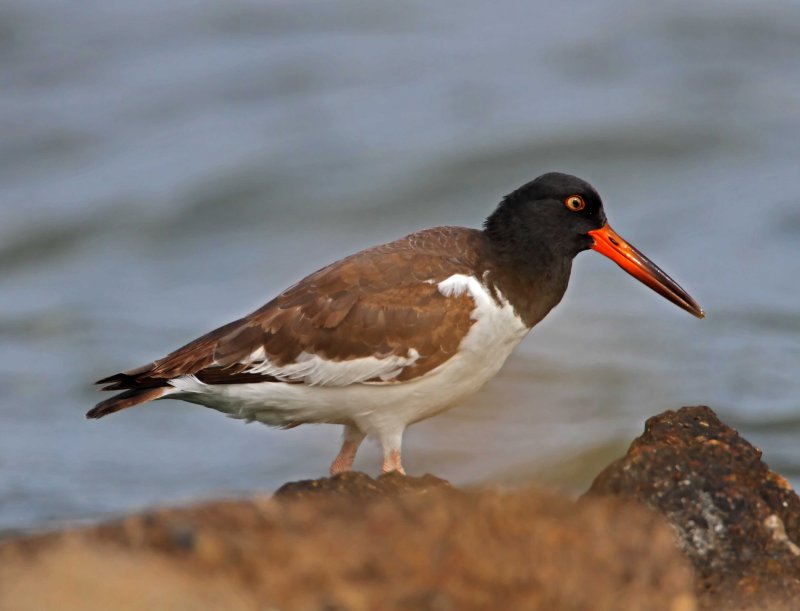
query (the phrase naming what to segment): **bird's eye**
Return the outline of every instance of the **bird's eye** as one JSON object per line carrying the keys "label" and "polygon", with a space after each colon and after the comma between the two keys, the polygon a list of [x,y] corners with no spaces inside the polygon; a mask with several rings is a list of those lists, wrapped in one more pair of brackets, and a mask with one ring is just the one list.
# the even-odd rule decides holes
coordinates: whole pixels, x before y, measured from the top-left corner
{"label": "bird's eye", "polygon": [[584,209],[586,204],[581,196],[577,195],[572,195],[565,199],[564,202],[565,206],[570,210],[574,212],[580,211]]}

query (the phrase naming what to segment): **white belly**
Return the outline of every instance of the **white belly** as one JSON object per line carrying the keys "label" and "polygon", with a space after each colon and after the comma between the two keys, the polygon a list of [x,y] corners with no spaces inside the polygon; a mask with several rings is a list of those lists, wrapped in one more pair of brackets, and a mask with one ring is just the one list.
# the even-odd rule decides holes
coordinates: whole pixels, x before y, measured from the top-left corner
{"label": "white belly", "polygon": [[471,316],[475,321],[453,357],[421,377],[403,382],[361,383],[344,386],[329,386],[270,382],[223,385],[207,385],[190,376],[174,380],[172,396],[211,407],[237,418],[259,421],[272,426],[286,426],[302,423],[329,423],[354,424],[367,434],[378,434],[381,430],[402,427],[434,415],[455,405],[476,391],[497,373],[513,349],[529,330],[507,302],[499,306],[475,277],[456,275],[439,284],[440,291],[447,296],[456,296],[468,292],[476,304]]}

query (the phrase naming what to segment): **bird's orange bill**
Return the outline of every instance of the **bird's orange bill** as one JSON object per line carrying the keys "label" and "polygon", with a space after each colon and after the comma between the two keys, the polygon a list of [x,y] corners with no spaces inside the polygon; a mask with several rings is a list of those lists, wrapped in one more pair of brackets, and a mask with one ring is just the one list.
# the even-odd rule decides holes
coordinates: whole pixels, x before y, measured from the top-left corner
{"label": "bird's orange bill", "polygon": [[637,249],[624,240],[606,223],[602,228],[588,232],[594,241],[593,249],[608,257],[633,276],[673,303],[699,318],[703,318],[705,314],[701,307],[671,278]]}

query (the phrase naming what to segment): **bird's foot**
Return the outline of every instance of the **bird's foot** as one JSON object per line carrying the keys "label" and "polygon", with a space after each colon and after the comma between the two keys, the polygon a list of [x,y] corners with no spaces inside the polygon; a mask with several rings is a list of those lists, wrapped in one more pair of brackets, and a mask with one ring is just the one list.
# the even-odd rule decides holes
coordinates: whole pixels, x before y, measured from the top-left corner
{"label": "bird's foot", "polygon": [[382,466],[382,472],[385,473],[396,472],[402,475],[406,475],[401,463],[401,454],[399,450],[393,450],[386,455]]}

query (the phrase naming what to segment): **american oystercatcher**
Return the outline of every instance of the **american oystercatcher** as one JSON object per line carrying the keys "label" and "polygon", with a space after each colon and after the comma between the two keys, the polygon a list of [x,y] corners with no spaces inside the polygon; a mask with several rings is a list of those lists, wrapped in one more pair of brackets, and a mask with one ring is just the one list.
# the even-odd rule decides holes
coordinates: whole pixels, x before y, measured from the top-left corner
{"label": "american oystercatcher", "polygon": [[211,407],[233,417],[285,428],[307,423],[344,424],[343,446],[330,467],[331,474],[350,470],[360,443],[368,435],[378,438],[383,448],[383,471],[402,471],[401,440],[407,426],[446,410],[474,392],[496,374],[516,345],[562,299],[568,284],[573,258],[580,252],[591,248],[612,259],[629,273],[678,306],[701,319],[704,311],[680,286],[608,226],[599,195],[589,183],[568,174],[547,173],[526,184],[505,197],[480,230],[457,227],[435,227],[353,254],[308,276],[253,313],[213,331],[150,364],[99,380],[104,390],[123,391],[89,410],[87,418],[96,418],[155,399],[174,398]]}

